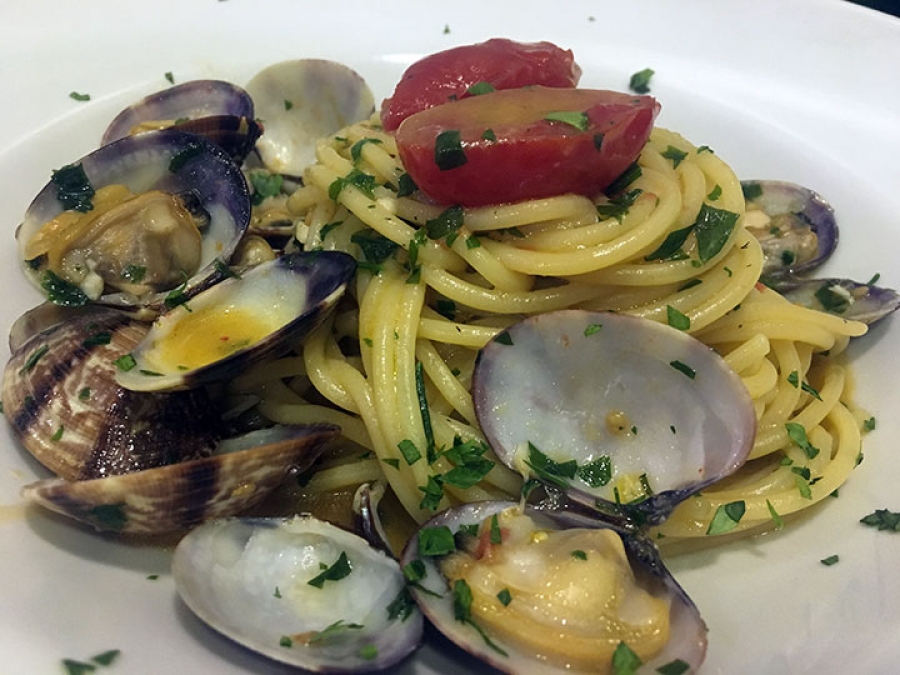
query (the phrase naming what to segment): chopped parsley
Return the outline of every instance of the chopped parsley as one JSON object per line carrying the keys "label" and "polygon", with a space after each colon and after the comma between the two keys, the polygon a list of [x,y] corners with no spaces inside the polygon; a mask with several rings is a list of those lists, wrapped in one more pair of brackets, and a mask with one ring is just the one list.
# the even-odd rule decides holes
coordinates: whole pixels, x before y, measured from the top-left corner
{"label": "chopped parsley", "polygon": [[788,421],[785,425],[789,438],[797,445],[801,448],[809,459],[816,457],[821,451],[808,440],[805,428],[800,424]]}
{"label": "chopped parsley", "polygon": [[60,425],[56,431],[51,437],[50,440],[56,442],[62,439],[64,431],[64,426]]}
{"label": "chopped parsley", "polygon": [[165,80],[166,79],[170,84],[174,84],[174,76],[172,72],[168,71],[164,73]]}
{"label": "chopped parsley", "polygon": [[425,230],[429,239],[436,240],[447,238],[451,235],[455,234],[464,225],[464,209],[460,206],[452,206],[442,211],[436,218],[427,220],[425,224]]}
{"label": "chopped parsley", "polygon": [[730,237],[739,217],[737,213],[720,209],[704,204],[701,208],[696,221],[693,226],[697,240],[699,257],[701,262],[708,262],[720,252]]}
{"label": "chopped parsley", "polygon": [[398,448],[409,466],[421,459],[421,454],[412,441],[408,439],[404,439],[398,444]]}
{"label": "chopped parsley", "polygon": [[669,365],[680,372],[687,376],[691,380],[695,379],[696,375],[696,371],[687,365],[682,362],[677,360],[672,360]]}
{"label": "chopped parsley", "polygon": [[76,91],[71,91],[69,95],[70,98],[77,101],[82,102],[91,101],[91,96],[87,93],[80,93]]}
{"label": "chopped parsley", "polygon": [[587,553],[583,550],[578,549],[571,551],[571,556],[577,559],[585,561],[587,560]]}
{"label": "chopped parsley", "polygon": [[335,179],[329,186],[328,195],[332,201],[337,202],[340,194],[345,187],[352,186],[360,190],[363,194],[371,199],[375,197],[374,191],[378,184],[374,176],[373,176],[354,168],[346,176]]}
{"label": "chopped parsley", "polygon": [[762,195],[763,191],[762,185],[759,182],[745,181],[740,184],[745,200],[750,201],[757,199]]}
{"label": "chopped parsley", "polygon": [[663,157],[672,161],[673,163],[673,168],[677,168],[683,160],[687,158],[688,153],[681,150],[674,146],[670,145],[661,153]]}
{"label": "chopped parsley", "polygon": [[670,260],[680,252],[682,246],[695,226],[691,225],[690,226],[670,232],[660,246],[654,251],[645,257],[645,261],[664,260]]}
{"label": "chopped parsley", "polygon": [[41,286],[50,302],[62,306],[72,307],[85,305],[88,301],[88,296],[76,285],[64,279],[50,269],[44,271],[41,277]]}
{"label": "chopped parsley", "polygon": [[717,201],[722,193],[722,189],[720,185],[716,184],[712,191],[707,195],[707,199],[711,201]]}
{"label": "chopped parsley", "polygon": [[358,163],[362,159],[361,154],[363,147],[368,144],[382,144],[382,140],[375,138],[367,138],[369,137],[361,139],[352,145],[350,151],[351,158],[354,164]]}
{"label": "chopped parsley", "polygon": [[398,198],[409,196],[416,192],[418,188],[411,176],[407,173],[403,173],[398,180],[398,189],[397,194]]}
{"label": "chopped parsley", "polygon": [[864,525],[877,528],[880,531],[891,531],[900,532],[900,512],[892,512],[886,509],[879,509],[859,520]]}
{"label": "chopped parsley", "polygon": [[824,310],[831,313],[840,314],[844,313],[849,308],[851,301],[851,297],[848,291],[837,283],[830,280],[824,283],[815,291],[814,296],[822,306]]}
{"label": "chopped parsley", "polygon": [[495,88],[489,83],[485,81],[480,81],[468,87],[466,94],[467,93],[473,96],[481,95],[495,91]]}
{"label": "chopped parsley", "polygon": [[90,348],[96,346],[101,346],[111,344],[112,334],[108,331],[100,331],[85,338],[81,344],[86,348]]}
{"label": "chopped parsley", "polygon": [[379,265],[392,256],[397,250],[399,245],[381,234],[373,230],[361,230],[355,233],[350,237],[351,242],[358,245],[365,261],[374,265]]}
{"label": "chopped parsley", "polygon": [[730,531],[737,527],[746,510],[745,502],[741,500],[722,505],[718,507],[714,515],[706,533],[708,535],[719,535]]}
{"label": "chopped parsley", "polygon": [[454,583],[452,592],[453,596],[453,600],[454,616],[457,621],[467,624],[476,630],[491,649],[504,656],[509,656],[505,651],[490,639],[483,629],[473,620],[471,615],[472,593],[470,588],[464,579],[457,579]]}
{"label": "chopped parsley", "polygon": [[134,284],[138,284],[142,282],[146,274],[146,267],[141,265],[128,264],[122,271],[121,276],[127,281]]}
{"label": "chopped parsley", "polygon": [[418,536],[419,551],[421,555],[431,557],[446,555],[455,551],[456,547],[454,536],[451,530],[446,526],[434,526],[420,529]]}
{"label": "chopped parsley", "polygon": [[118,369],[126,372],[131,370],[136,367],[137,364],[135,359],[131,353],[129,353],[118,358],[114,362]]}
{"label": "chopped parsley", "polygon": [[444,491],[443,486],[444,480],[442,476],[429,475],[425,486],[417,486],[420,491],[425,494],[420,502],[419,509],[437,511],[444,496]]}
{"label": "chopped parsley", "polygon": [[327,568],[321,573],[307,582],[307,584],[321,589],[327,581],[335,582],[347,577],[352,571],[352,566],[345,552],[342,551],[337,561]]}
{"label": "chopped parsley", "polygon": [[315,632],[309,637],[308,644],[311,645],[326,641],[338,634],[342,633],[348,630],[359,630],[363,628],[363,625],[355,623],[346,623],[341,618],[320,631]]}
{"label": "chopped parsley", "polygon": [[498,600],[505,606],[508,606],[512,600],[512,596],[510,590],[504,587],[497,595]]}
{"label": "chopped parsley", "polygon": [[86,213],[94,208],[91,199],[96,193],[81,164],[75,165],[66,165],[52,172],[51,181],[56,187],[56,197],[64,209]]}
{"label": "chopped parsley", "polygon": [[491,128],[487,128],[482,132],[481,137],[482,139],[493,143],[497,141],[497,137],[495,132]]}
{"label": "chopped parsley", "polygon": [[863,429],[867,432],[872,432],[876,427],[876,419],[873,415],[863,422]]}
{"label": "chopped parsley", "polygon": [[84,387],[79,391],[78,395],[78,399],[84,401],[89,399],[91,395],[91,389],[88,387]]}
{"label": "chopped parsley", "polygon": [[839,562],[839,555],[834,554],[820,560],[821,563],[826,566],[830,566],[834,565]]}
{"label": "chopped parsley", "polygon": [[293,641],[291,637],[287,636],[282,636],[279,641],[279,644],[281,647],[290,648],[293,646]]}
{"label": "chopped parsley", "polygon": [[656,672],[662,675],[682,675],[690,670],[690,664],[680,659],[675,659],[657,668]]}
{"label": "chopped parsley", "polygon": [[49,345],[44,344],[32,352],[22,367],[19,371],[19,375],[32,371],[42,357],[49,352]]}
{"label": "chopped parsley", "polygon": [[463,149],[459,130],[446,130],[438,134],[435,143],[434,155],[435,163],[441,171],[451,170],[467,163],[467,158]]}
{"label": "chopped parsley", "polygon": [[593,323],[585,327],[583,334],[585,337],[589,337],[599,332],[602,328],[602,324],[597,323]]}
{"label": "chopped parsley", "polygon": [[620,641],[615,650],[612,657],[612,675],[634,675],[643,663],[636,653],[624,642]]}
{"label": "chopped parsley", "polygon": [[367,644],[360,648],[359,655],[362,658],[366,660],[374,660],[378,655],[378,649],[376,645],[372,644]]}
{"label": "chopped parsley", "polygon": [[689,317],[670,305],[667,305],[667,322],[672,327],[684,331],[689,330],[691,322]]}
{"label": "chopped parsley", "polygon": [[621,192],[638,178],[642,175],[642,170],[638,163],[634,162],[618,177],[604,191],[606,195],[615,194]]}
{"label": "chopped parsley", "polygon": [[544,119],[551,122],[559,122],[570,126],[580,131],[585,131],[589,128],[590,120],[588,114],[582,111],[553,111],[546,114]]}
{"label": "chopped parsley", "polygon": [[551,459],[537,448],[533,443],[528,442],[529,456],[525,462],[533,471],[541,479],[563,489],[567,488],[570,480],[574,478],[578,469],[576,460],[569,460],[565,462],[557,462]]}
{"label": "chopped parsley", "polygon": [[[388,620],[395,620],[399,618],[401,622],[406,620],[411,614],[416,604],[407,586],[403,586],[392,602],[387,605]],[[423,566],[423,577],[424,575],[424,564]],[[422,561],[413,561],[420,563]]]}
{"label": "chopped parsley", "polygon": [[430,410],[427,398],[424,376],[424,368],[421,362],[417,361],[415,367],[415,378],[417,398],[426,441],[426,456],[429,464],[433,464],[437,458],[436,453],[436,447],[434,433],[431,421]]}
{"label": "chopped parsley", "polygon": [[774,524],[775,529],[782,529],[784,525],[783,519],[777,512],[771,503],[767,498],[766,504],[771,518]]}
{"label": "chopped parsley", "polygon": [[283,185],[283,176],[280,174],[273,174],[263,170],[250,171],[249,177],[254,191],[251,197],[251,204],[258,207],[265,199],[277,196],[281,193]]}
{"label": "chopped parsley", "polygon": [[636,93],[641,94],[647,94],[650,90],[649,85],[652,77],[655,73],[654,69],[646,68],[631,75],[629,83],[629,88]]}
{"label": "chopped parsley", "polygon": [[494,341],[500,344],[508,346],[512,346],[513,342],[512,338],[508,331],[503,331],[495,336]]}
{"label": "chopped parsley", "polygon": [[577,468],[576,475],[592,488],[595,488],[607,485],[612,477],[611,459],[609,455],[603,455],[592,461],[584,464]]}
{"label": "chopped parsley", "polygon": [[627,214],[629,209],[635,201],[644,191],[637,188],[611,198],[607,203],[596,205],[597,215],[603,218],[615,218],[621,222],[623,216]]}

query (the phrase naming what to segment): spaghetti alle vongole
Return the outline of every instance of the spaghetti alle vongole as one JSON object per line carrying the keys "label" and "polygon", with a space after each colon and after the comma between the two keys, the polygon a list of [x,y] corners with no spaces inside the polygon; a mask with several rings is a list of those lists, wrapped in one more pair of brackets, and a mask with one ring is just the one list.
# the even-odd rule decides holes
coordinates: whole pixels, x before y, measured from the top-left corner
{"label": "spaghetti alle vongole", "polygon": [[[739,181],[727,164],[707,148],[697,148],[673,132],[656,128],[638,160],[639,174],[628,184],[595,200],[567,194],[500,206],[449,209],[423,201],[410,189],[392,137],[375,120],[351,126],[318,144],[317,161],[304,175],[305,185],[291,195],[286,206],[296,223],[296,239],[304,248],[346,251],[361,261],[354,288],[336,314],[311,336],[301,355],[271,363],[234,381],[232,391],[262,393],[261,412],[277,422],[327,421],[340,425],[348,446],[318,468],[305,489],[312,494],[349,488],[368,480],[384,478],[410,515],[420,522],[453,502],[515,497],[522,488],[522,477],[493,460],[476,422],[469,386],[476,352],[503,329],[524,316],[570,307],[620,312],[679,325],[721,354],[744,382],[755,404],[759,428],[750,461],[736,474],[680,505],[658,533],[671,538],[694,538],[718,531],[710,525],[721,507],[740,502],[744,510],[735,531],[779,526],[782,518],[824,499],[845,481],[859,457],[862,419],[847,400],[849,375],[839,356],[851,338],[865,333],[865,325],[795,305],[759,283],[763,255],[756,239],[743,227],[744,199]],[[472,461],[464,478],[458,470],[460,455],[436,453],[455,447]],[[642,496],[621,485],[623,501]]]}

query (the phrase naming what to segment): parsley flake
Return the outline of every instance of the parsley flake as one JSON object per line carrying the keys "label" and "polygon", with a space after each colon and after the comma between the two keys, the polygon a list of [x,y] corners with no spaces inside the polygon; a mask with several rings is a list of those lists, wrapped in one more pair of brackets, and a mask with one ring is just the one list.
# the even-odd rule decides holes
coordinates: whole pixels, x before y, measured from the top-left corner
{"label": "parsley flake", "polygon": [[719,535],[730,531],[737,527],[746,510],[745,502],[741,500],[719,506],[716,511],[706,533],[708,535]]}
{"label": "parsley flake", "polygon": [[880,531],[891,531],[900,532],[900,512],[892,512],[886,509],[879,509],[859,520],[864,525],[877,528]]}
{"label": "parsley flake", "polygon": [[629,88],[636,93],[645,94],[650,91],[649,85],[652,77],[655,73],[654,69],[646,68],[631,75],[629,83]]}
{"label": "parsley flake", "polygon": [[310,585],[322,589],[326,581],[330,581],[335,582],[347,577],[352,571],[352,566],[345,552],[342,551],[337,561],[327,568],[321,573],[307,582]]}
{"label": "parsley flake", "polygon": [[434,159],[435,163],[441,171],[451,170],[467,163],[468,160],[466,156],[462,144],[459,130],[446,130],[438,134],[435,142]]}
{"label": "parsley flake", "polygon": [[553,111],[546,114],[544,119],[551,122],[559,122],[570,126],[580,131],[586,131],[590,123],[590,119],[587,113],[582,111]]}

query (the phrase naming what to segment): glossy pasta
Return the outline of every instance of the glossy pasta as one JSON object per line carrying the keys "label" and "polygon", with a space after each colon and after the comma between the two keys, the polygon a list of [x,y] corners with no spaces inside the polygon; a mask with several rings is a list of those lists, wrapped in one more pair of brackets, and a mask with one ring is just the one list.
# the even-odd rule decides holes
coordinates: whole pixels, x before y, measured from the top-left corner
{"label": "glossy pasta", "polygon": [[[435,477],[452,468],[445,458],[410,463],[403,449],[429,447],[426,428],[433,430],[433,446],[448,447],[456,440],[482,440],[468,389],[477,350],[504,328],[525,315],[572,307],[623,312],[664,322],[673,310],[690,318],[690,333],[718,351],[741,377],[754,399],[759,426],[750,462],[736,475],[681,504],[658,533],[672,539],[703,537],[718,507],[741,500],[747,509],[737,530],[751,530],[780,525],[781,519],[826,497],[844,482],[859,457],[861,420],[848,404],[848,373],[839,356],[851,337],[865,333],[865,325],[794,305],[758,283],[763,257],[756,239],[738,224],[714,255],[704,259],[694,236],[685,238],[680,255],[662,255],[659,250],[695,222],[704,204],[742,216],[745,203],[738,178],[716,154],[664,129],[655,129],[639,160],[640,174],[614,203],[571,195],[462,211],[462,225],[451,236],[425,237],[445,217],[444,208],[418,200],[416,192],[403,197],[403,174],[393,141],[374,121],[349,127],[318,145],[317,163],[306,171],[304,185],[290,196],[286,206],[296,224],[295,238],[307,249],[345,250],[365,262],[344,305],[306,344],[301,355],[274,363],[234,381],[232,390],[262,394],[261,412],[277,422],[329,421],[340,425],[349,447],[319,468],[305,489],[314,492],[351,488],[363,481],[384,478],[410,515],[420,522],[435,512],[421,503]],[[445,483],[438,509],[456,502],[518,495],[523,478],[498,463],[481,482],[470,487]],[[788,434],[795,424],[805,431],[807,444]]]}

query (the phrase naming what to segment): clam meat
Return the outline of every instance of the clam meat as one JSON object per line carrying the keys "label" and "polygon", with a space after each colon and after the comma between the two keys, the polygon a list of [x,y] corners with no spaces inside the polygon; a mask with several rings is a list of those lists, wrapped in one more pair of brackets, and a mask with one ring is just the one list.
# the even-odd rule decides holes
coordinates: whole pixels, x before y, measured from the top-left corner
{"label": "clam meat", "polygon": [[171,294],[186,298],[207,284],[218,263],[229,258],[250,222],[250,200],[246,181],[238,168],[222,150],[196,135],[166,129],[118,140],[55,172],[51,180],[29,206],[16,235],[25,270],[54,303],[76,305],[94,301],[131,308],[145,306],[162,307]]}
{"label": "clam meat", "polygon": [[680,672],[696,670],[704,659],[707,641],[705,625],[696,608],[660,562],[655,547],[640,533],[622,530],[609,523],[560,511],[543,511],[511,502],[477,502],[444,511],[423,525],[409,543],[401,560],[407,577],[415,580],[410,588],[423,612],[450,640],[505,673],[612,673],[614,660],[626,653],[647,666],[648,673],[667,666]]}

